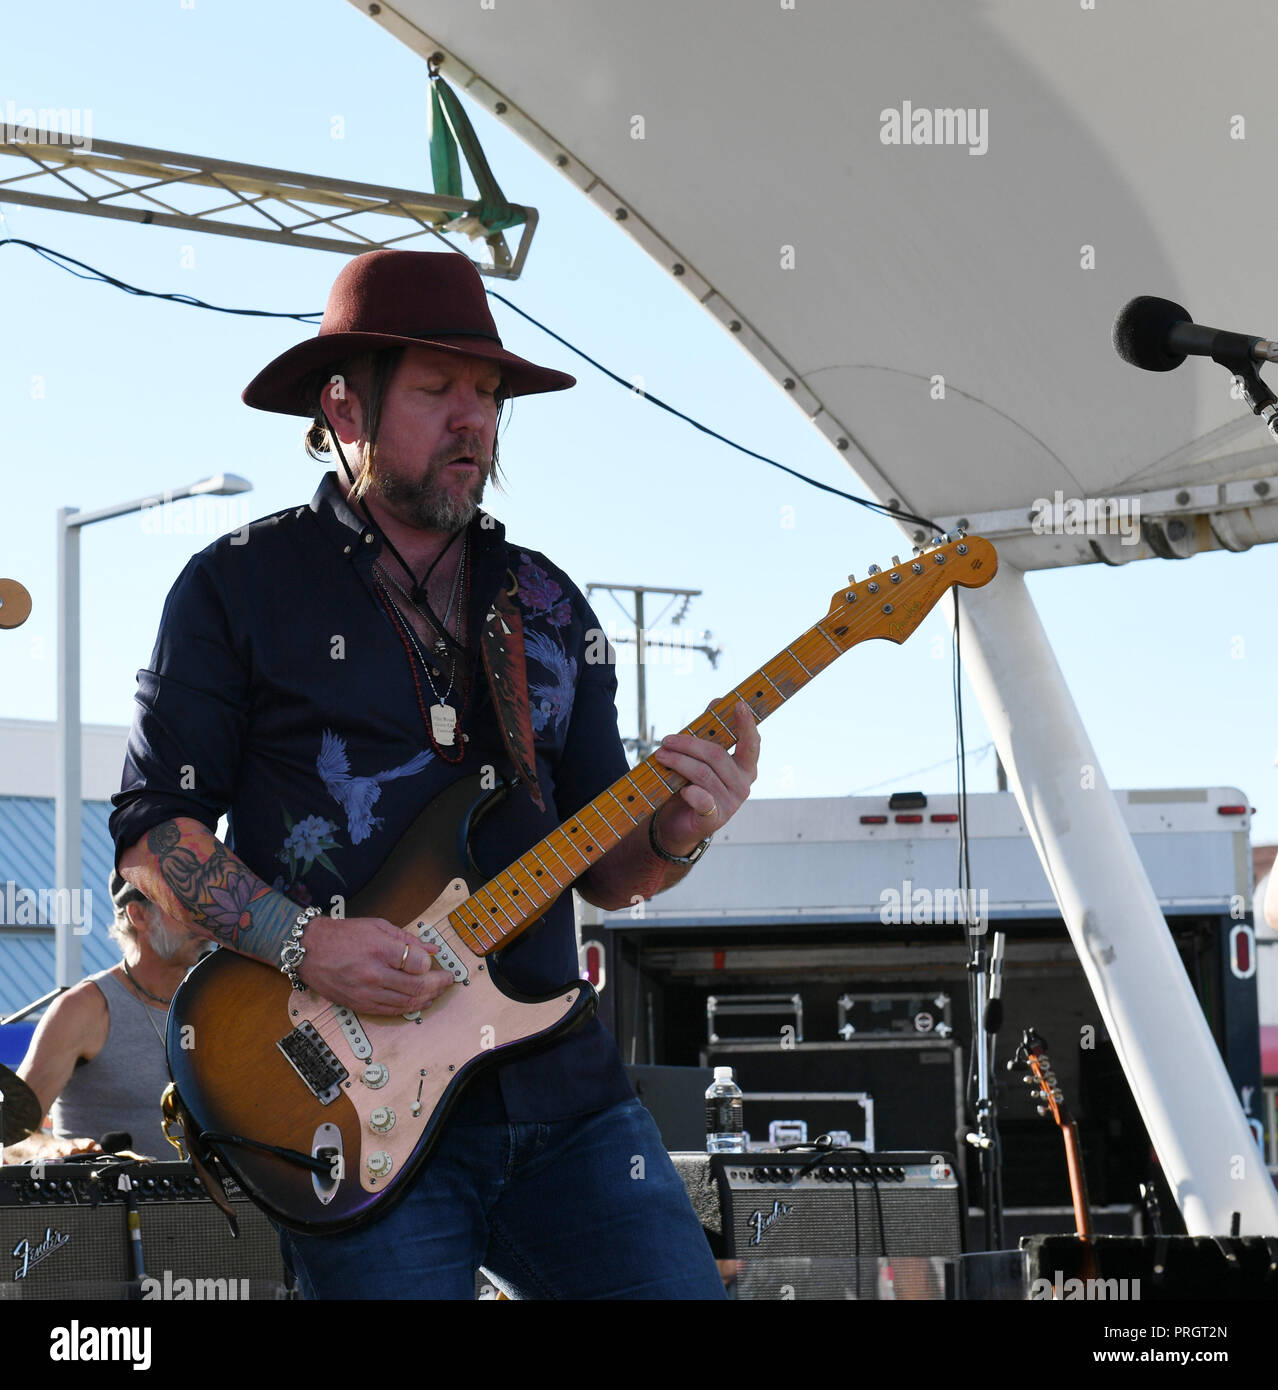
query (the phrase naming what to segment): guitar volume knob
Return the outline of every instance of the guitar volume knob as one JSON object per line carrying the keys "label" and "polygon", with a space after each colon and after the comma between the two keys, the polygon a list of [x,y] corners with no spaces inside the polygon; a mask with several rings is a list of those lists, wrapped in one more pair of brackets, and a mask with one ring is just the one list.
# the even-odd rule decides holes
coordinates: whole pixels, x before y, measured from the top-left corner
{"label": "guitar volume knob", "polygon": [[386,1085],[389,1079],[389,1069],[381,1062],[367,1065],[363,1070],[361,1079],[365,1085],[372,1089],[377,1089]]}
{"label": "guitar volume knob", "polygon": [[377,1151],[369,1155],[366,1164],[369,1174],[374,1177],[383,1176],[391,1171],[393,1162],[390,1154],[385,1151]]}
{"label": "guitar volume knob", "polygon": [[396,1120],[395,1112],[388,1107],[380,1106],[372,1111],[369,1117],[369,1128],[377,1133],[385,1133],[394,1127]]}

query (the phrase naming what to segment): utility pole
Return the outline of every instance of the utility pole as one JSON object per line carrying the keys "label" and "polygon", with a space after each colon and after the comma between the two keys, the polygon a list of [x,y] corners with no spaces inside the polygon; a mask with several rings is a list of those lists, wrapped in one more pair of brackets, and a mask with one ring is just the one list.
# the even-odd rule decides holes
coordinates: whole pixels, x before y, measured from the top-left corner
{"label": "utility pole", "polygon": [[646,627],[644,599],[647,594],[668,595],[683,601],[671,621],[672,626],[680,624],[686,614],[692,598],[700,596],[702,591],[660,587],[604,583],[592,583],[587,586],[587,598],[596,590],[604,590],[614,595],[620,592],[631,593],[634,599],[634,615],[627,615],[634,624],[635,638],[620,636],[615,639],[618,644],[635,643],[638,716],[638,737],[623,740],[623,746],[635,753],[637,763],[647,757],[656,746],[647,724],[646,693],[646,650],[648,646],[671,647],[704,653],[714,669],[722,649],[708,645],[712,635],[708,630],[700,634],[700,644],[676,642],[650,635]]}

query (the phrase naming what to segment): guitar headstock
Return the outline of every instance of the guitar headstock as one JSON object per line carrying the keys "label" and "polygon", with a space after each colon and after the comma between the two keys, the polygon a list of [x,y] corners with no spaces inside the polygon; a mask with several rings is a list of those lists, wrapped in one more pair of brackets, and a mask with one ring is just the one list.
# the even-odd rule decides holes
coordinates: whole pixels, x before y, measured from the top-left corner
{"label": "guitar headstock", "polygon": [[1028,1066],[1030,1073],[1021,1078],[1031,1089],[1031,1098],[1038,1102],[1037,1113],[1042,1116],[1051,1115],[1057,1126],[1063,1128],[1070,1123],[1064,1103],[1063,1093],[1058,1084],[1044,1039],[1031,1029],[1025,1029],[1014,1061],[1009,1066]]}
{"label": "guitar headstock", "polygon": [[859,582],[849,575],[849,585],[834,594],[822,627],[834,641],[847,638],[847,645],[878,636],[901,644],[919,625],[944,593],[956,586],[979,587],[989,582],[997,572],[998,559],[990,541],[961,532],[936,538],[928,547],[915,547],[914,555],[903,563],[894,555],[890,569],[871,566],[867,578]]}

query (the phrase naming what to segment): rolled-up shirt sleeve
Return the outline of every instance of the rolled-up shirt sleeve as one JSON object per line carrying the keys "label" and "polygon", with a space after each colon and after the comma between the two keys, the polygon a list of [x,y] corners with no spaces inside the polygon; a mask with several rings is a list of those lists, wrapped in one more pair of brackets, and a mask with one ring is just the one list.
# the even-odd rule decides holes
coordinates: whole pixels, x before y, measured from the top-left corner
{"label": "rolled-up shirt sleeve", "polygon": [[109,826],[115,848],[115,863],[154,826],[178,817],[196,818],[213,831],[231,804],[250,707],[248,656],[232,636],[227,601],[207,551],[193,557],[175,583],[166,600],[150,667],[139,671],[133,719],[119,793],[115,794]]}

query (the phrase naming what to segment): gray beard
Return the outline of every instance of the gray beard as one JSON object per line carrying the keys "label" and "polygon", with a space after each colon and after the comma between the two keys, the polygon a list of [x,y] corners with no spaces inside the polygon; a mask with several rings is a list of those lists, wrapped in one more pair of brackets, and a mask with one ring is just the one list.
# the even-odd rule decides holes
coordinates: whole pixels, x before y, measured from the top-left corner
{"label": "gray beard", "polygon": [[169,964],[178,958],[187,945],[189,938],[186,934],[179,935],[172,932],[158,917],[152,919],[148,926],[147,937],[152,950],[164,964]]}
{"label": "gray beard", "polygon": [[422,530],[452,532],[469,524],[477,513],[487,479],[481,473],[469,497],[461,497],[441,487],[433,475],[419,482],[381,475],[375,471],[369,487],[406,522]]}

